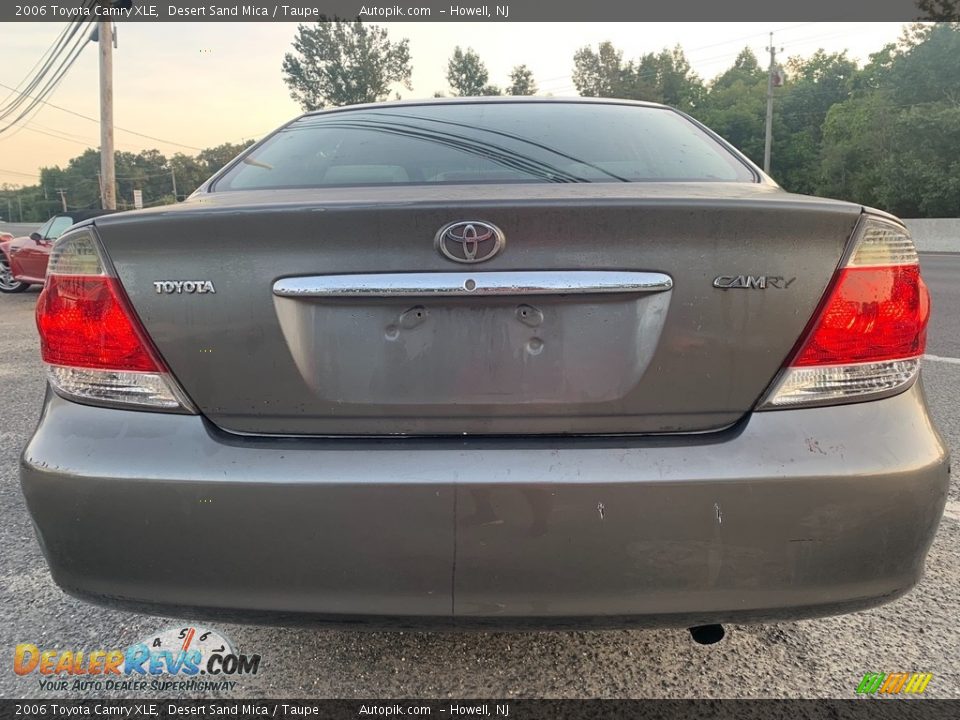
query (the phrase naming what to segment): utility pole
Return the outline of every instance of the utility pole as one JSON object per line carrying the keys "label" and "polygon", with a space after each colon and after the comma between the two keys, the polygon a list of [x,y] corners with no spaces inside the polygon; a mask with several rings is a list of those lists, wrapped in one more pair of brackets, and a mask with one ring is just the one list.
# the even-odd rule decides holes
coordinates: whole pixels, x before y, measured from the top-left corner
{"label": "utility pole", "polygon": [[114,210],[116,205],[114,138],[113,113],[113,70],[112,55],[115,39],[112,23],[108,20],[100,20],[98,24],[97,38],[99,46],[100,102],[101,197],[103,209]]}
{"label": "utility pole", "polygon": [[171,173],[173,194],[175,202],[178,202],[177,188],[175,172],[175,168],[171,168]]}
{"label": "utility pole", "polygon": [[59,187],[56,191],[60,196],[62,208],[63,212],[67,212],[68,208],[67,209],[66,194],[66,190]]}
{"label": "utility pole", "polygon": [[19,222],[23,224],[22,196],[18,194],[17,198],[19,213]]}
{"label": "utility pole", "polygon": [[772,131],[773,117],[773,92],[776,69],[776,49],[773,42],[773,34],[771,31],[770,36],[770,45],[766,48],[769,52],[770,56],[768,75],[765,138],[763,171],[769,175],[771,162]]}

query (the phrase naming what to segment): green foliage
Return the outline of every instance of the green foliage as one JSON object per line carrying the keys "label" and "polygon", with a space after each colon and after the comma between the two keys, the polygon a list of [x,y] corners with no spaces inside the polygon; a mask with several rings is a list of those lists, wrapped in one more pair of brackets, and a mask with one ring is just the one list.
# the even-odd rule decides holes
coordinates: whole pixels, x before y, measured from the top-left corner
{"label": "green foliage", "polygon": [[788,83],[780,94],[777,110],[777,144],[776,165],[771,169],[777,173],[778,181],[795,192],[812,194],[817,192],[821,173],[820,149],[822,142],[822,126],[831,107],[850,98],[852,81],[857,71],[857,64],[843,53],[827,54],[821,49],[808,58],[791,58],[787,64]]}
{"label": "green foliage", "polygon": [[739,83],[743,86],[752,86],[762,81],[765,85],[767,80],[767,72],[759,66],[756,56],[749,47],[745,47],[738,55],[731,67],[716,78],[711,85],[711,91],[714,92],[718,90],[727,89]]}
{"label": "green foliage", "polygon": [[901,105],[931,102],[945,102],[955,105],[960,104],[960,24],[943,23],[935,25],[918,25],[908,27],[893,57],[881,86],[885,86],[893,92],[896,102]]}
{"label": "green foliage", "polygon": [[505,94],[512,96],[530,96],[536,94],[537,90],[537,86],[531,70],[525,65],[517,65],[510,71],[510,84],[507,88]]}
{"label": "green foliage", "polygon": [[374,102],[386,100],[394,83],[400,83],[409,89],[411,73],[409,41],[405,39],[395,42],[390,41],[386,29],[358,21],[322,20],[313,25],[299,25],[293,44],[294,52],[285,54],[282,67],[285,82],[290,89],[291,95],[307,112],[325,107]]}
{"label": "green foliage", "polygon": [[[227,143],[201,151],[196,157],[178,153],[168,158],[155,149],[134,153],[120,151],[115,154],[115,160],[118,209],[133,209],[133,189],[142,190],[145,206],[168,204],[183,199],[254,141],[239,144]],[[40,169],[40,184],[24,187],[0,186],[0,216],[9,221],[42,222],[62,208],[59,190],[64,189],[68,209],[94,209],[100,207],[100,155],[98,150],[90,148],[69,161],[65,167],[48,167]],[[174,177],[176,181],[177,197],[173,193]]]}
{"label": "green foliage", "polygon": [[575,53],[573,79],[574,84],[581,95],[593,97],[617,97],[627,99],[660,102],[688,111],[696,107],[704,95],[704,85],[693,72],[681,48],[665,49],[658,53],[647,53],[635,61],[624,62],[622,51],[617,50],[610,42],[601,42],[596,52],[590,46],[582,48]]}
{"label": "green foliage", "polygon": [[466,51],[457,46],[447,65],[447,80],[455,96],[470,97],[501,94],[499,88],[488,84],[489,73],[479,56],[473,49],[468,47]]}
{"label": "green foliage", "polygon": [[693,73],[682,49],[678,46],[671,50],[665,48],[659,53],[647,53],[635,64],[631,63],[627,67],[624,81],[629,94],[635,88],[636,99],[648,100],[663,103],[687,112],[695,110],[703,99],[705,90],[702,81]]}
{"label": "green foliage", "polygon": [[575,86],[582,97],[619,97],[621,92],[624,71],[622,52],[616,49],[609,41],[601,42],[596,53],[589,46],[581,48],[574,55],[574,71],[572,77]]}
{"label": "green foliage", "polygon": [[924,21],[953,22],[960,20],[960,2],[957,0],[917,0],[916,5],[923,13],[919,19]]}
{"label": "green foliage", "polygon": [[[862,69],[844,53],[818,51],[809,57],[788,59],[785,86],[775,88],[771,175],[788,191],[836,197],[888,210],[905,217],[960,216],[960,24],[953,22],[907,26],[900,40],[875,52]],[[662,102],[688,112],[730,141],[758,164],[762,161],[768,72],[747,47],[730,67],[706,86],[694,73],[679,46],[625,61],[622,52],[606,41],[595,48],[585,47],[575,52],[573,81],[581,95]],[[390,43],[384,30],[367,24],[335,22],[299,27],[294,47],[301,56],[288,55],[284,62],[287,84],[305,108],[386,99],[391,82],[409,83],[410,71],[408,42]],[[184,198],[245,146],[226,144],[190,156],[179,153],[167,158],[155,150],[117,154],[118,205],[132,207],[132,189],[142,188],[146,205],[174,201],[171,170],[176,174],[178,198]],[[17,219],[20,203],[26,221],[43,221],[60,206],[57,189],[66,188],[69,208],[99,207],[99,153],[90,148],[63,167],[42,168],[40,184],[29,187],[0,186],[0,214]],[[457,47],[449,61],[447,79],[456,96],[501,95],[476,51]],[[505,94],[528,95],[537,92],[532,73],[524,64],[512,69]]]}
{"label": "green foliage", "polygon": [[875,54],[853,83],[850,97],[830,107],[822,127],[820,188],[827,194],[875,206],[905,217],[955,217],[960,215],[960,25],[952,22],[935,25],[909,26],[900,41]]}
{"label": "green foliage", "polygon": [[[732,67],[722,74],[714,81],[694,116],[726,139],[757,163],[762,163],[763,157],[767,78],[767,73],[759,68],[756,58],[748,48],[740,53]],[[775,125],[775,138],[779,136]]]}
{"label": "green foliage", "polygon": [[[836,197],[881,208],[905,217],[960,216],[960,23],[907,25],[900,40],[879,50],[862,69],[844,53],[817,52],[806,58],[795,57],[787,60],[785,85],[775,88],[771,174],[787,191]],[[606,41],[595,50],[587,46],[575,52],[573,81],[581,95],[656,101],[683,109],[718,133],[760,165],[763,159],[768,71],[746,47],[730,67],[706,86],[694,75],[680,47],[643,55],[635,61],[624,61],[622,52]]]}

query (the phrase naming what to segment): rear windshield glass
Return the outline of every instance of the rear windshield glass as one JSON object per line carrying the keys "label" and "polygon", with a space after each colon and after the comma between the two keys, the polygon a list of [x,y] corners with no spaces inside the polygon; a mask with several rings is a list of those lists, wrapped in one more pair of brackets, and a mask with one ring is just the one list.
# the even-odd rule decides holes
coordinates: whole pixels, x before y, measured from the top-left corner
{"label": "rear windshield glass", "polygon": [[487,183],[692,181],[756,181],[748,167],[684,116],[665,108],[607,104],[569,103],[467,103],[418,106],[399,106],[337,112],[304,117],[266,140],[226,173],[215,185],[216,190],[349,186]]}

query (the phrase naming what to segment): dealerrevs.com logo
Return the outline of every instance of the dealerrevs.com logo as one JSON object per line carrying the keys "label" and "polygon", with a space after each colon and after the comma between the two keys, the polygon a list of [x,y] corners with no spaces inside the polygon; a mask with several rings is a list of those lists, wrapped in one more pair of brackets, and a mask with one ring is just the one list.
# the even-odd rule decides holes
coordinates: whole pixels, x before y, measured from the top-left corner
{"label": "dealerrevs.com logo", "polygon": [[930,673],[910,673],[906,672],[884,673],[866,673],[856,689],[856,694],[883,694],[887,695],[900,694],[922,694],[934,676]]}
{"label": "dealerrevs.com logo", "polygon": [[178,627],[162,631],[124,649],[65,650],[40,648],[37,644],[23,643],[16,645],[14,656],[14,672],[21,676],[37,675],[40,690],[51,691],[77,690],[166,691],[192,691],[231,690],[238,684],[232,677],[258,674],[260,667],[261,655],[238,653],[229,639],[217,631],[196,627]]}

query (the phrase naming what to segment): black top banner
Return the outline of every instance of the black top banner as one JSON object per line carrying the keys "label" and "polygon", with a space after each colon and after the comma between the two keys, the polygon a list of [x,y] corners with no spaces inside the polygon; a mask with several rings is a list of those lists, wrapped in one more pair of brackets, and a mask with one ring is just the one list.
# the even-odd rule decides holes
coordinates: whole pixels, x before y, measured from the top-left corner
{"label": "black top banner", "polygon": [[167,720],[171,718],[278,718],[282,720],[395,720],[409,717],[451,720],[821,720],[954,720],[960,707],[958,700],[529,700],[457,699],[340,700],[59,700],[40,699],[22,701],[0,700],[0,720],[62,720],[87,717],[116,718],[123,720]]}
{"label": "black top banner", "polygon": [[5,0],[0,5],[0,22],[37,21],[58,22],[88,19],[107,19],[132,22],[206,22],[243,21],[314,22],[333,18],[380,22],[417,21],[441,22],[620,21],[854,21],[858,22],[887,21],[960,21],[960,0],[807,0],[803,3],[769,0],[689,0],[685,3],[626,0],[503,0],[486,4],[481,0],[459,3],[448,0],[402,0],[391,4],[370,0],[286,0],[282,2],[219,0],[58,0],[54,2]]}

